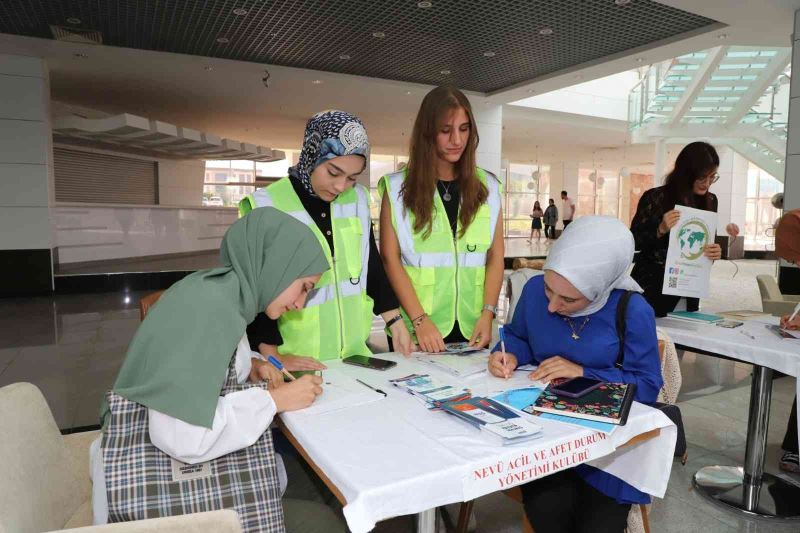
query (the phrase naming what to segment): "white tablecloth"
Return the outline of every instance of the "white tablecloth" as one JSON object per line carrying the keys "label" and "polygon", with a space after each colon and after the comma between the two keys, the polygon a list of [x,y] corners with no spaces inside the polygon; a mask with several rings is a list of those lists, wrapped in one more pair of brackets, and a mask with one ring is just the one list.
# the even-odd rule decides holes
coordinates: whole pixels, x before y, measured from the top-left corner
{"label": "white tablecloth", "polygon": [[[764,327],[768,324],[776,325],[780,322],[778,317],[761,317],[746,321],[742,326],[733,329],[703,324],[695,324],[666,317],[656,319],[657,326],[666,332],[675,344],[679,344],[691,349],[697,349],[773,369],[792,376],[800,377],[800,340],[782,339]],[[800,394],[800,379],[797,379],[797,393]],[[800,412],[798,412],[798,422],[800,422]]]}
{"label": "white tablecloth", "polygon": [[[444,412],[430,412],[415,398],[388,383],[388,379],[419,372],[434,374],[441,379],[456,382],[454,378],[422,364],[395,354],[384,354],[379,357],[395,360],[399,365],[385,373],[331,362],[329,366],[384,390],[389,396],[380,401],[314,416],[296,412],[281,414],[284,423],[318,466],[341,492],[347,501],[344,512],[349,528],[355,533],[370,531],[378,521],[396,516],[418,513],[437,506],[463,501],[523,483],[530,479],[585,462],[612,473],[641,490],[662,498],[669,479],[677,430],[663,412],[635,403],[627,423],[605,438],[593,430],[546,420],[536,420],[544,429],[542,438],[505,448],[494,444],[481,432]],[[477,395],[487,395],[524,384],[526,374],[518,372],[515,379],[507,381],[482,374],[461,381]],[[617,450],[618,446],[639,434],[658,428],[662,430],[658,437]]]}

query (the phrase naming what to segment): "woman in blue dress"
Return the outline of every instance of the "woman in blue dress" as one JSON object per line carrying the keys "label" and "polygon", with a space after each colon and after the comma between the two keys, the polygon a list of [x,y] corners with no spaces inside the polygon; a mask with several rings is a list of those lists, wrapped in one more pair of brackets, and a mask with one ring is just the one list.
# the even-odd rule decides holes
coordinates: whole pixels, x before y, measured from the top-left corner
{"label": "woman in blue dress", "polygon": [[[634,238],[624,223],[611,217],[587,216],[575,220],[554,244],[544,268],[546,274],[533,278],[525,285],[511,322],[505,328],[505,355],[496,348],[489,361],[489,371],[496,376],[509,377],[517,366],[528,364],[539,365],[530,378],[548,382],[560,378],[586,377],[604,381],[636,384],[635,400],[648,404],[654,403],[663,384],[661,373],[653,309],[641,295],[642,289],[628,274],[634,252]],[[587,465],[578,466],[534,481],[522,486],[525,511],[536,533],[574,532],[619,533],[624,531],[631,504],[650,503],[650,497],[614,476]],[[622,368],[615,367],[619,352],[619,340],[616,328],[617,304],[625,291],[633,291],[627,307]]]}

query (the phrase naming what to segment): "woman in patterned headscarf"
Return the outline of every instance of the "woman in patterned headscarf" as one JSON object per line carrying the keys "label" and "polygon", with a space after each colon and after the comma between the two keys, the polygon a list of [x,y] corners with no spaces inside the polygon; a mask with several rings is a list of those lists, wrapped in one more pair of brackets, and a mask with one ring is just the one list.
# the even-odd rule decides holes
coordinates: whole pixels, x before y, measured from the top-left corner
{"label": "woman in patterned headscarf", "polygon": [[[285,313],[277,322],[261,313],[247,329],[251,347],[264,355],[277,355],[289,370],[320,370],[326,368],[322,361],[370,353],[366,343],[371,330],[373,314],[382,316],[395,341],[396,348],[408,356],[412,350],[411,336],[400,317],[399,304],[384,271],[371,226],[368,190],[356,181],[366,167],[369,145],[366,132],[359,118],[343,111],[329,110],[314,115],[307,123],[301,152],[297,164],[289,169],[289,176],[255,193],[241,202],[240,210],[243,214],[254,208],[273,206],[304,222],[317,237],[333,267],[317,284],[305,308]],[[270,381],[280,385],[281,380],[274,379]]]}

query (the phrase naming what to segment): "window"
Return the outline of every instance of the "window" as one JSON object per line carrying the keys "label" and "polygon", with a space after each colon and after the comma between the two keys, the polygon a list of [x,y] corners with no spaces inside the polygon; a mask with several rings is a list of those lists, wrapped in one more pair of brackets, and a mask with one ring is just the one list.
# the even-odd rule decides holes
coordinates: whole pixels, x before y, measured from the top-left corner
{"label": "window", "polygon": [[504,188],[506,192],[504,200],[504,219],[506,237],[523,237],[527,238],[530,232],[531,222],[530,216],[535,202],[539,200],[542,210],[546,209],[550,191],[550,165],[535,165],[510,163],[508,168],[506,183]]}
{"label": "window", "polygon": [[580,168],[578,175],[578,191],[575,217],[582,215],[602,215],[618,217],[620,210],[620,185],[619,174],[615,171],[590,168]]}
{"label": "window", "polygon": [[202,205],[210,207],[237,207],[240,200],[255,191],[256,162],[248,160],[207,160]]}
{"label": "window", "polygon": [[772,206],[771,199],[774,194],[783,191],[783,184],[772,176],[750,162],[748,168],[745,226],[744,230],[745,244],[745,249],[758,250],[774,249],[774,236],[773,225],[780,216],[782,212]]}

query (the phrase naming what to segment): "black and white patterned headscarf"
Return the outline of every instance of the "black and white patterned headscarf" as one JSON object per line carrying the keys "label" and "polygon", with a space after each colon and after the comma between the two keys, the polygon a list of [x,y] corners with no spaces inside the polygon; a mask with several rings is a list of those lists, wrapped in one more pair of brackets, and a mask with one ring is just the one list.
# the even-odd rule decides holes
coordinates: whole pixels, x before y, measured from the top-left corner
{"label": "black and white patterned headscarf", "polygon": [[318,165],[336,157],[348,155],[360,155],[367,158],[369,148],[369,144],[366,131],[360,119],[348,113],[337,110],[329,110],[315,114],[307,123],[304,135],[303,145],[297,164],[289,169],[289,174],[291,178],[299,180],[310,195],[316,197],[311,184],[311,174]]}

